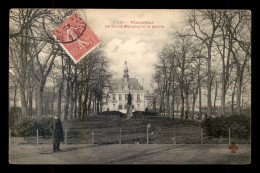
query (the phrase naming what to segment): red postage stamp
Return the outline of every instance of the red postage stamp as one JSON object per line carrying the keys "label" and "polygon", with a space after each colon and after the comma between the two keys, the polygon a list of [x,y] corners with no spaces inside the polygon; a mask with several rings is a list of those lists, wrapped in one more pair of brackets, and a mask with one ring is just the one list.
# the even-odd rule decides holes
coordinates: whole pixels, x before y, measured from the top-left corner
{"label": "red postage stamp", "polygon": [[74,13],[59,26],[53,31],[53,35],[56,40],[59,41],[60,44],[66,52],[72,59],[76,64],[78,62],[92,50],[100,44],[100,41],[87,25],[83,19],[76,13]]}

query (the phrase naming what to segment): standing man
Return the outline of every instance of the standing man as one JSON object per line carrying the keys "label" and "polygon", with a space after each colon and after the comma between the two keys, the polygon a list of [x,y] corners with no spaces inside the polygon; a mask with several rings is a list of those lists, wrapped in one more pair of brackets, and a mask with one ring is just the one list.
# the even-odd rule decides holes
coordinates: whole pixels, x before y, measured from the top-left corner
{"label": "standing man", "polygon": [[60,148],[60,142],[63,142],[64,140],[63,129],[61,121],[57,116],[54,116],[54,117],[50,124],[50,128],[52,132],[53,146],[53,152],[60,151],[61,151]]}

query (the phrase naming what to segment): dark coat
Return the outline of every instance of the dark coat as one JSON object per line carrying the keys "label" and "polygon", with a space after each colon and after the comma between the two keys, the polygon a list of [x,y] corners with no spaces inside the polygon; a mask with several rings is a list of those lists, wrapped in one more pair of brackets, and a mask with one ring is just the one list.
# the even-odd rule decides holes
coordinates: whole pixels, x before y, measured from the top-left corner
{"label": "dark coat", "polygon": [[60,119],[54,119],[54,117],[50,124],[50,128],[52,132],[53,143],[55,141],[63,142],[64,141],[64,137],[62,124]]}

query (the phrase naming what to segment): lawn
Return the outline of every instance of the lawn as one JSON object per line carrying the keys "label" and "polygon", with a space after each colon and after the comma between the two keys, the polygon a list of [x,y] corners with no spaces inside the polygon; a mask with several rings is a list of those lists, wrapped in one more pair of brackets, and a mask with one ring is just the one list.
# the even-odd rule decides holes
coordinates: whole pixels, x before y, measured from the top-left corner
{"label": "lawn", "polygon": [[[85,119],[77,120],[68,120],[63,122],[63,127],[68,129],[67,131],[68,137],[67,144],[92,144],[92,136],[93,138],[94,144],[118,144],[120,140],[120,128],[121,130],[121,143],[124,144],[136,144],[134,143],[145,144],[147,141],[147,130],[146,126],[150,123],[151,127],[149,130],[149,144],[174,144],[174,129],[175,133],[176,144],[201,144],[201,130],[200,123],[196,121],[190,120],[175,119],[171,121],[166,117],[150,117],[134,118],[130,119],[122,118],[115,116],[93,116]],[[218,143],[223,144],[228,144],[228,138],[221,138],[223,139],[207,137],[204,133],[203,136],[203,142],[207,144],[214,144]],[[236,143],[244,144],[247,143],[251,143],[247,140],[235,139],[231,139]],[[153,132],[153,135],[150,133]]]}

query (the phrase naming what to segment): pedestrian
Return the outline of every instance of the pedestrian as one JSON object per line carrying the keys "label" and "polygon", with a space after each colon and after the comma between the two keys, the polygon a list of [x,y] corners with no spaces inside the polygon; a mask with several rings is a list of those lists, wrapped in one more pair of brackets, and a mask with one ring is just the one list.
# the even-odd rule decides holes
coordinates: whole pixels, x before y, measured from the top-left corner
{"label": "pedestrian", "polygon": [[60,119],[56,116],[54,116],[54,117],[50,124],[50,128],[52,133],[53,147],[53,152],[60,151],[61,151],[60,148],[60,142],[63,142],[64,141],[64,137],[62,124]]}

